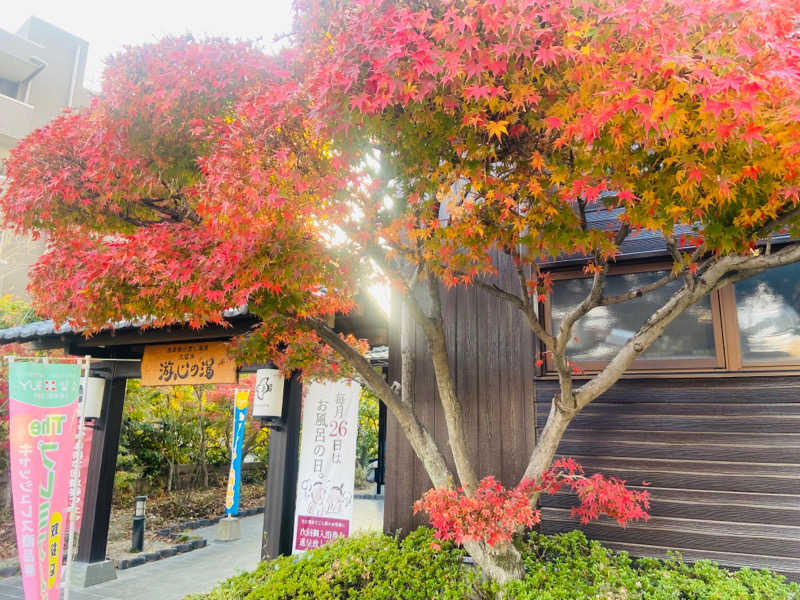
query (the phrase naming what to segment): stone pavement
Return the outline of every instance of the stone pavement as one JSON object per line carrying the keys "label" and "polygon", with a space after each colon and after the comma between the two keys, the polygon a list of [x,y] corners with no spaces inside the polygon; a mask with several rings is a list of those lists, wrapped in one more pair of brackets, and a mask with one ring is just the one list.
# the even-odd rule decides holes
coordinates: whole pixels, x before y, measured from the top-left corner
{"label": "stone pavement", "polygon": [[[209,546],[170,558],[123,570],[118,570],[116,580],[87,588],[72,588],[69,600],[181,600],[186,594],[207,592],[217,583],[234,575],[239,572],[254,569],[259,561],[263,516],[257,515],[241,519],[242,536],[239,540],[223,543],[214,541],[216,526],[194,530],[193,534],[207,538]],[[381,530],[383,515],[383,499],[355,499],[354,504],[353,531]],[[0,579],[0,600],[19,600],[23,598],[20,577]]]}

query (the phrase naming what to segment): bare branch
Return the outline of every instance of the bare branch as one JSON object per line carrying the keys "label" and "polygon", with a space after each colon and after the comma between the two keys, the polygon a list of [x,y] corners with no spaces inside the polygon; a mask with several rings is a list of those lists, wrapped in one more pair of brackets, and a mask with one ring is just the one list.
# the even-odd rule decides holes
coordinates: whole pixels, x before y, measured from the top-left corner
{"label": "bare branch", "polygon": [[600,299],[597,306],[607,306],[620,303],[641,297],[666,285],[677,279],[678,273],[671,270],[667,275],[647,285],[639,287],[621,294],[613,296],[605,296]]}
{"label": "bare branch", "polygon": [[477,279],[473,283],[483,290],[497,297],[509,302],[525,314],[532,329],[537,337],[544,342],[549,349],[554,349],[556,344],[556,338],[548,333],[539,321],[534,309],[530,303],[527,307],[522,298],[497,286],[496,284]]}
{"label": "bare branch", "polygon": [[432,435],[419,420],[412,407],[404,402],[391,388],[380,374],[372,368],[367,359],[351,346],[324,322],[318,319],[307,319],[303,321],[314,330],[326,344],[332,348],[357,371],[371,389],[392,412],[406,435],[417,456],[421,459],[435,487],[450,487],[453,483],[453,477]]}
{"label": "bare branch", "polygon": [[800,261],[800,243],[791,245],[769,255],[760,254],[747,256],[733,255],[722,257],[713,262],[703,274],[698,277],[693,288],[683,287],[674,293],[672,297],[652,315],[626,343],[602,371],[581,387],[576,393],[578,408],[585,406],[612,386],[635,360],[655,342],[666,327],[691,305],[704,296],[724,286],[752,276],[771,268],[790,264]]}

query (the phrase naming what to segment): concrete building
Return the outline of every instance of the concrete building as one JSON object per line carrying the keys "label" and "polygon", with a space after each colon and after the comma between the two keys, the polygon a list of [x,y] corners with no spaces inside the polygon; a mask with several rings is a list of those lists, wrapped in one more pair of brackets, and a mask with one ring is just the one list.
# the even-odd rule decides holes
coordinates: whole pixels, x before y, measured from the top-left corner
{"label": "concrete building", "polygon": [[[66,107],[83,106],[89,102],[90,94],[83,86],[88,46],[87,42],[36,17],[30,17],[15,34],[0,28],[0,186],[3,176],[5,159],[12,148],[31,131],[46,124]],[[43,251],[43,243],[13,235],[8,231],[0,230],[0,295],[9,294],[24,299],[29,268]]]}

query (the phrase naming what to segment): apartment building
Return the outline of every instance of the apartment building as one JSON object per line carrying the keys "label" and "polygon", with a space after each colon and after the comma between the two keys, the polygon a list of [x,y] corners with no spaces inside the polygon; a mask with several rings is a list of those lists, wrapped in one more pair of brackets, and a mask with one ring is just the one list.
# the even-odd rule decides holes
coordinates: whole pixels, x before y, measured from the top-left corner
{"label": "apartment building", "polygon": [[[88,46],[87,42],[53,25],[35,17],[30,17],[15,34],[0,28],[0,185],[2,185],[3,161],[14,146],[31,131],[44,125],[66,108],[86,105],[91,95],[83,86]],[[0,295],[8,294],[25,299],[28,271],[43,250],[43,242],[13,235],[8,231],[0,229]]]}

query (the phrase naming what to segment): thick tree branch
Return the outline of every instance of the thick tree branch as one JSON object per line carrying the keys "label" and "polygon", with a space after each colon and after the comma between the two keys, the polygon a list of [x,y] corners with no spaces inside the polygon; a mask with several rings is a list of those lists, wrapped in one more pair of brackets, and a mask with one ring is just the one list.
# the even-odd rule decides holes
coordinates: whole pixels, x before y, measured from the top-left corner
{"label": "thick tree branch", "polygon": [[[695,279],[691,288],[685,285],[679,290],[641,326],[603,370],[574,392],[575,410],[568,410],[555,398],[545,425],[529,460],[524,477],[536,479],[551,465],[561,439],[568,425],[579,411],[610,388],[642,353],[655,342],[667,326],[688,308],[704,296],[725,286],[750,277],[771,268],[790,264],[800,261],[800,244],[793,244],[769,255],[763,254],[743,256],[725,256],[710,261],[704,273]],[[663,278],[655,283],[661,286],[677,278],[677,273],[672,273],[669,278]],[[531,500],[535,505],[540,494],[536,494]]]}
{"label": "thick tree branch", "polygon": [[438,280],[430,272],[425,276],[426,288],[431,303],[431,314],[425,332],[433,364],[437,388],[444,412],[450,446],[461,485],[467,495],[471,495],[477,490],[478,480],[477,474],[467,448],[463,419],[463,409],[455,388],[455,380],[449,362],[449,356],[444,331]]}
{"label": "thick tree branch", "polygon": [[762,254],[743,256],[731,255],[720,258],[698,277],[693,288],[683,287],[679,290],[642,325],[601,372],[580,388],[576,393],[578,408],[582,408],[611,387],[639,356],[651,346],[667,326],[685,310],[705,295],[728,284],[750,277],[770,268],[791,264],[800,261],[800,244],[793,244],[769,255]]}
{"label": "thick tree branch", "polygon": [[400,425],[413,449],[422,462],[434,486],[439,487],[449,487],[453,485],[454,479],[432,435],[419,420],[410,403],[405,403],[391,388],[381,375],[373,369],[368,360],[346,342],[331,328],[325,323],[317,319],[306,319],[305,322],[319,335],[322,340],[332,348],[355,369],[381,401],[390,409]]}
{"label": "thick tree branch", "polygon": [[670,235],[665,235],[664,237],[667,249],[671,256],[674,263],[673,270],[677,270],[679,274],[683,277],[685,286],[690,289],[694,287],[694,281],[693,276],[686,266],[685,259],[681,254],[676,240]]}

